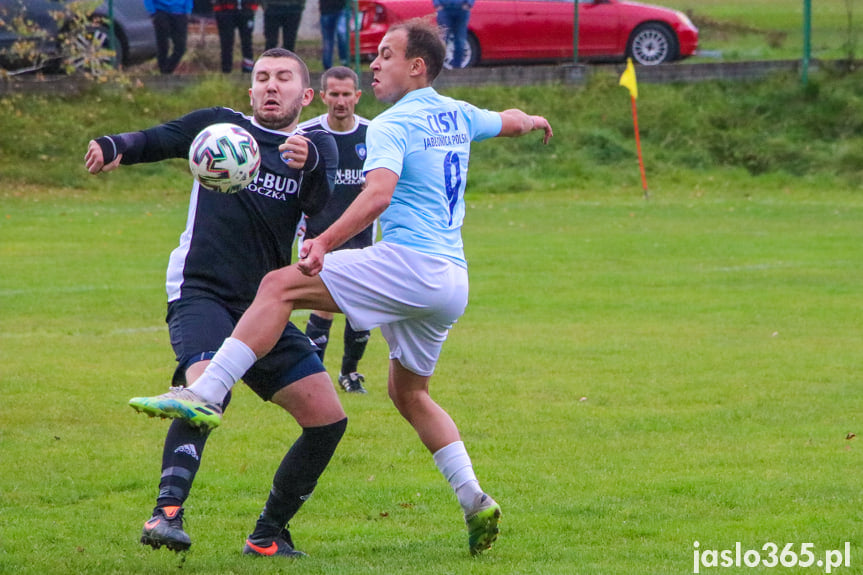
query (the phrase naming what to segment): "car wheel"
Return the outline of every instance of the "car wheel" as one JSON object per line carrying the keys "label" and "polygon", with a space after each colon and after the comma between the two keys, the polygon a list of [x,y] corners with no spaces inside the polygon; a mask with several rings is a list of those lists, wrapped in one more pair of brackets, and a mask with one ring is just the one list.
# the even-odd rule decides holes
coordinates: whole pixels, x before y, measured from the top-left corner
{"label": "car wheel", "polygon": [[101,22],[95,22],[83,30],[78,32],[70,40],[68,63],[75,72],[82,72],[99,75],[115,63],[119,66],[123,61],[123,48],[121,40],[115,29],[115,49],[111,50],[111,42],[110,29],[107,23]]}
{"label": "car wheel", "polygon": [[673,33],[666,27],[660,24],[651,23],[640,26],[634,30],[630,38],[626,54],[639,64],[647,66],[660,64],[676,60],[678,56],[677,40]]}
{"label": "car wheel", "polygon": [[[473,67],[479,62],[480,52],[479,44],[475,36],[469,32],[467,36],[467,42],[465,48],[465,52],[463,56],[462,68]],[[452,34],[448,34],[446,41],[446,53],[444,62],[444,66],[447,70],[452,68],[451,64],[454,46],[453,38]]]}

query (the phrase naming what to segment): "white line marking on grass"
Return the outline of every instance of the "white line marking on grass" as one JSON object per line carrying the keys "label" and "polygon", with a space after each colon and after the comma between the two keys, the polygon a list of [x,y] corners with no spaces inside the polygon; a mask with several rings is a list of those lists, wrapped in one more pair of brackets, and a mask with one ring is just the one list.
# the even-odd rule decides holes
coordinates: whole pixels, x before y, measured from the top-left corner
{"label": "white line marking on grass", "polygon": [[779,268],[795,267],[795,264],[783,262],[779,262],[775,263],[766,263],[724,267],[713,268],[711,271],[727,272],[752,271],[760,271]]}
{"label": "white line marking on grass", "polygon": [[163,326],[155,326],[136,328],[126,328],[114,330],[108,333],[108,335],[133,334],[136,333],[150,333],[154,332],[167,331],[167,325]]}
{"label": "white line marking on grass", "polygon": [[25,337],[44,337],[49,336],[72,337],[84,336],[89,337],[111,337],[119,335],[126,335],[140,333],[151,333],[167,331],[169,327],[165,326],[152,326],[133,328],[121,328],[99,334],[94,331],[82,331],[71,334],[64,331],[38,331],[26,333],[16,332],[0,332],[0,338],[12,338],[19,339]]}
{"label": "white line marking on grass", "polygon": [[18,289],[8,289],[0,290],[0,297],[37,294],[81,293],[97,291],[107,291],[118,288],[106,285],[101,286],[79,286],[57,287],[34,288]]}

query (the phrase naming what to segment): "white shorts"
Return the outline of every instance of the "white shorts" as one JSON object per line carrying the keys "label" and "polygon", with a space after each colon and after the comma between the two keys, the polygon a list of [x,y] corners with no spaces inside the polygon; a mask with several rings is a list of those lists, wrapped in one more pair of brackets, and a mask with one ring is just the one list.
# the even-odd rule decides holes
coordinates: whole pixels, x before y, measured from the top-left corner
{"label": "white shorts", "polygon": [[355,330],[360,331],[379,327],[390,348],[390,358],[399,360],[404,367],[417,374],[427,376],[432,374],[449,330],[465,310],[468,298],[468,274],[466,269],[447,259],[429,255],[393,243],[379,242],[367,248],[332,252],[326,255],[320,276],[340,309]]}

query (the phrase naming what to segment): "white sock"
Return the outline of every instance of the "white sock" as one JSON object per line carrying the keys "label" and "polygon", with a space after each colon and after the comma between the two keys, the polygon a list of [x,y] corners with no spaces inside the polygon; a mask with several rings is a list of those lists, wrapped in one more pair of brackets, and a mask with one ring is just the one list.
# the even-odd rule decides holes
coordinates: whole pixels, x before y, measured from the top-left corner
{"label": "white sock", "polygon": [[208,402],[221,404],[227,394],[233,386],[257,360],[253,351],[241,340],[227,337],[201,376],[187,388]]}
{"label": "white sock", "polygon": [[432,455],[438,468],[453,488],[460,504],[465,512],[472,510],[478,500],[483,494],[473,469],[471,461],[462,441],[456,441],[442,448]]}

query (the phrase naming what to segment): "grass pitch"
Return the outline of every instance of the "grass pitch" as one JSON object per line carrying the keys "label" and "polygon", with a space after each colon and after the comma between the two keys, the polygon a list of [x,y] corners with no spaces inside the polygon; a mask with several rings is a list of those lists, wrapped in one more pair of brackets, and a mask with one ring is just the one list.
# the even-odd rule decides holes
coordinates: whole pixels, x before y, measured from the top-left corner
{"label": "grass pitch", "polygon": [[[137,415],[125,405],[129,397],[163,391],[173,368],[164,315],[163,272],[185,218],[185,198],[152,194],[85,197],[36,192],[3,199],[0,232],[0,380],[2,384],[0,493],[0,573],[238,573],[502,573],[573,574],[692,573],[695,540],[704,549],[761,549],[766,543],[813,543],[817,558],[850,542],[852,566],[833,573],[860,573],[862,534],[860,515],[860,362],[863,269],[863,201],[858,194],[837,190],[686,189],[682,186],[644,201],[636,189],[627,193],[578,190],[471,196],[465,233],[472,280],[471,303],[447,344],[431,392],[458,421],[482,484],[503,506],[502,536],[492,551],[474,560],[467,553],[466,534],[456,500],[414,434],[390,404],[385,392],[386,350],[375,332],[362,365],[370,394],[342,397],[350,418],[348,433],[314,495],[291,525],[296,542],[312,557],[298,562],[254,560],[239,554],[266,496],[274,469],[299,430],[285,415],[241,387],[223,426],[214,432],[186,510],[193,547],[186,556],[142,547],[136,541],[156,495],[161,445],[167,423]],[[335,343],[327,363],[336,371],[340,346]],[[744,572],[774,572],[765,566]]]}

